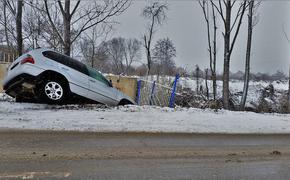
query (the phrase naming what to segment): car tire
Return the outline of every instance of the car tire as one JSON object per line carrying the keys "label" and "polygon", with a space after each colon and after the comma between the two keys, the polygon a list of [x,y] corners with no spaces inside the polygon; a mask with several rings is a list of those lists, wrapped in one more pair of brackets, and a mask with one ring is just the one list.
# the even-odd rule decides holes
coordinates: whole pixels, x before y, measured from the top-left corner
{"label": "car tire", "polygon": [[134,104],[130,101],[126,99],[122,99],[118,104],[118,106],[131,105],[132,105]]}
{"label": "car tire", "polygon": [[25,102],[24,98],[19,96],[16,96],[15,98],[15,102],[20,103],[21,103]]}
{"label": "car tire", "polygon": [[44,100],[46,103],[51,104],[61,104],[65,103],[65,101],[68,95],[68,89],[65,83],[59,80],[49,80],[51,79],[47,80],[40,85],[39,92],[41,100]]}

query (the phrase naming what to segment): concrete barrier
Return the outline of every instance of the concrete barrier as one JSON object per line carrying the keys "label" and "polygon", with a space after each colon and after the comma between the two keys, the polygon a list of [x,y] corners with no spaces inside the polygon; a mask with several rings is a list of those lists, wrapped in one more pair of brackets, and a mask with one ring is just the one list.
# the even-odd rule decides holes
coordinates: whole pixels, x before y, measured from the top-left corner
{"label": "concrete barrier", "polygon": [[0,93],[3,92],[3,84],[2,84],[6,74],[8,66],[9,66],[9,63],[1,63],[0,61]]}
{"label": "concrete barrier", "polygon": [[113,87],[117,88],[119,90],[130,97],[134,100],[135,100],[137,92],[137,78],[133,77],[119,76],[112,75],[108,75],[106,76],[108,80],[111,80]]}

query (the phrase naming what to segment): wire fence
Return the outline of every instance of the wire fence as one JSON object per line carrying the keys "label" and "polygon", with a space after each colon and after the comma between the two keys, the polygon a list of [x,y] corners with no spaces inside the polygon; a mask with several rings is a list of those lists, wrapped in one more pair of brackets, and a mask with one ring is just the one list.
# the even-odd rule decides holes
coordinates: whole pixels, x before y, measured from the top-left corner
{"label": "wire fence", "polygon": [[170,79],[164,79],[157,81],[158,80],[153,80],[149,81],[147,76],[146,79],[141,79],[138,81],[137,88],[137,95],[136,100],[137,104],[142,105],[154,105],[164,107],[174,107],[175,101],[176,88],[179,76],[177,74],[175,78],[173,81]]}

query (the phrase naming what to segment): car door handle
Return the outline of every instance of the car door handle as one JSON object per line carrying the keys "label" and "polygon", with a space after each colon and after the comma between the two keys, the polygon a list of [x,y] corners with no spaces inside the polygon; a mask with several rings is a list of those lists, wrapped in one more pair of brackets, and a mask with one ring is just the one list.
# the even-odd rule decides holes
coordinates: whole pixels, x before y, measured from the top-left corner
{"label": "car door handle", "polygon": [[95,83],[97,81],[93,80],[89,79],[91,80],[88,81]]}

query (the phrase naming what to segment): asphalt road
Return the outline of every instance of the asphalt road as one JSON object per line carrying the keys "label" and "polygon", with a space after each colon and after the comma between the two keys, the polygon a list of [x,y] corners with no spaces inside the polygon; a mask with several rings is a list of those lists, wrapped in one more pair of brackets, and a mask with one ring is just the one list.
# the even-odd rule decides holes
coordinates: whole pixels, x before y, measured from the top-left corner
{"label": "asphalt road", "polygon": [[229,135],[215,134],[211,135],[205,134],[175,134],[119,133],[98,133],[31,131],[2,131],[0,133],[0,179],[127,179],[223,179],[290,179],[290,135]]}

